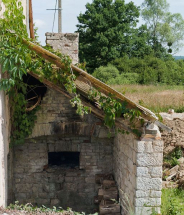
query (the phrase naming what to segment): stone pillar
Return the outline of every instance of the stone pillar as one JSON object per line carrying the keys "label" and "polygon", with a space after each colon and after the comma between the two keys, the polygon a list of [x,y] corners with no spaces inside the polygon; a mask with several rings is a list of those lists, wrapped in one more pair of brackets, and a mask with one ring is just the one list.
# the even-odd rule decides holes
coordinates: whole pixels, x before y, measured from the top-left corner
{"label": "stone pillar", "polygon": [[140,215],[144,214],[148,215],[152,213],[152,209],[160,213],[161,200],[162,178],[162,174],[163,152],[163,142],[160,140],[148,140],[146,141],[136,141],[135,144],[137,153],[136,170],[136,184],[135,205],[135,209],[136,215]]}
{"label": "stone pillar", "polygon": [[78,63],[78,52],[79,38],[79,34],[77,33],[46,33],[46,44],[52,45],[51,46],[54,50],[58,50],[59,51],[63,54],[67,55],[72,59],[72,63],[74,64]]}
{"label": "stone pillar", "polygon": [[153,129],[145,129],[145,133],[142,137],[141,140],[137,140],[132,134],[127,135],[118,133],[115,138],[114,144],[113,155],[114,160],[113,165],[115,179],[119,188],[120,202],[122,209],[120,214],[125,215],[132,213],[136,215],[150,215],[153,210],[160,212],[161,200],[162,178],[163,151],[163,143],[161,140],[160,133],[157,128],[154,127]]}

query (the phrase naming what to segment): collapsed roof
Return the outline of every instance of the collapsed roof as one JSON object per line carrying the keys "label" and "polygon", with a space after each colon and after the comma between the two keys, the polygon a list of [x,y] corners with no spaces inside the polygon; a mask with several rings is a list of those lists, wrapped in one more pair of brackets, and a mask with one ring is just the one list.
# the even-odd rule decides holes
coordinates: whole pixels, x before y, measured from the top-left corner
{"label": "collapsed roof", "polygon": [[[113,95],[113,98],[116,99],[121,102],[126,102],[127,106],[127,108],[132,109],[138,110],[140,112],[140,116],[144,119],[152,123],[154,123],[161,127],[163,128],[161,129],[171,130],[165,126],[161,123],[157,121],[158,119],[156,115],[154,113],[140,105],[137,104],[128,98],[124,95],[118,92],[109,86],[94,77],[83,70],[74,65],[71,65],[71,69],[76,73],[77,73],[77,77],[75,81],[76,87],[78,92],[81,96],[81,98],[83,105],[90,107],[92,112],[98,117],[102,119],[104,118],[104,114],[102,110],[97,106],[91,103],[88,98],[88,93],[91,88],[92,87],[96,88],[101,93],[106,96],[109,96],[109,94]],[[47,60],[58,67],[64,70],[65,66],[61,61],[60,57],[46,50],[40,46],[33,43],[24,39],[23,38],[23,43],[27,45],[29,49],[30,49],[35,52],[40,56]],[[69,94],[64,88],[63,86],[59,86],[54,84],[48,80],[42,78],[41,81],[48,86],[62,93],[69,98],[73,98],[73,95]],[[127,131],[132,132],[132,131],[129,126],[128,126],[124,123],[123,123],[121,118],[116,118],[115,123],[115,125]],[[39,75],[36,74],[32,72],[29,72],[29,74],[38,79],[40,79]]]}

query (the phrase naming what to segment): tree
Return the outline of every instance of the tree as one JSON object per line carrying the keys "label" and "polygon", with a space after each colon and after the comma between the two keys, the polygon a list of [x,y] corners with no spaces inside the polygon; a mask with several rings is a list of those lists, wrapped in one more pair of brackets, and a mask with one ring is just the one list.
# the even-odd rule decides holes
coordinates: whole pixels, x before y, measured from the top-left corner
{"label": "tree", "polygon": [[159,51],[163,53],[165,48],[165,50],[169,48],[168,52],[171,52],[176,53],[183,45],[182,41],[184,38],[184,21],[181,15],[177,13],[172,15],[169,11],[169,5],[166,0],[144,0],[143,4],[142,5],[142,13],[141,11],[142,16],[145,21],[150,35],[149,40],[149,44],[153,46],[152,47],[157,54]]}
{"label": "tree", "polygon": [[107,65],[111,61],[122,56],[128,50],[130,50],[131,43],[131,39],[132,31],[135,28],[138,21],[139,13],[139,8],[135,6],[132,2],[125,4],[125,0],[94,0],[91,4],[87,2],[86,9],[87,9],[85,13],[78,16],[79,23],[77,26],[78,30],[76,31],[80,33],[80,49],[79,56],[81,61],[86,61],[87,65],[88,71],[92,72],[97,67]]}

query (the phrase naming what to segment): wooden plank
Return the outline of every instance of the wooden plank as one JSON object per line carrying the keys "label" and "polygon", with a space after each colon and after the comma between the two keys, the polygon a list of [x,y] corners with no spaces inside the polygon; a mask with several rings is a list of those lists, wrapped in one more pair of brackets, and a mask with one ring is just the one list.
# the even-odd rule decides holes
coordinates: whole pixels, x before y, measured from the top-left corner
{"label": "wooden plank", "polygon": [[95,182],[98,184],[102,184],[103,180],[113,180],[113,175],[111,174],[96,174],[95,177]]}
{"label": "wooden plank", "polygon": [[103,196],[104,200],[111,200],[112,199],[117,200],[118,198],[118,191],[117,187],[112,187],[108,189],[104,189],[103,192]]}
{"label": "wooden plank", "polygon": [[100,204],[100,203],[102,199],[101,197],[97,196],[95,196],[94,199],[94,204]]}
{"label": "wooden plank", "polygon": [[[91,75],[79,68],[73,65],[71,65],[71,68],[76,72],[84,77],[94,85],[101,92],[108,96],[111,94],[117,99],[121,101],[126,101],[128,105],[129,108],[133,108],[138,110],[141,112],[141,116],[146,119],[151,121],[154,122],[158,119],[157,118],[154,113],[153,113],[149,110],[139,105],[132,101],[128,98],[99,80],[95,78]],[[59,67],[64,69],[65,67],[66,66],[62,63],[60,58],[54,54],[35,44],[31,42],[24,39],[23,38],[23,43],[27,45],[29,49],[35,52],[40,56]]]}
{"label": "wooden plank", "polygon": [[116,182],[113,180],[103,180],[102,185],[104,189],[107,189],[111,187],[115,187],[116,186]]}
{"label": "wooden plank", "polygon": [[120,213],[120,205],[119,204],[115,204],[105,205],[103,200],[99,206],[99,209],[100,215],[107,214],[105,215],[109,214],[113,214],[113,215],[117,213]]}
{"label": "wooden plank", "polygon": [[98,192],[98,196],[100,202],[103,198],[104,192],[103,194],[103,189],[99,189]]}
{"label": "wooden plank", "polygon": [[[75,96],[69,94],[65,89],[54,84],[46,79],[42,78],[38,75],[32,72],[27,72],[31,75],[36,78],[49,87],[61,93],[67,97],[71,99]],[[103,111],[96,107],[90,103],[85,101],[82,99],[81,98],[83,106],[88,106],[90,108],[91,112],[95,114],[98,118],[103,120],[105,116]],[[133,133],[132,129],[131,129],[127,126],[124,124],[123,123],[123,122],[118,119],[115,120],[115,125],[121,129],[127,131],[131,133],[136,137],[137,137],[135,133]]]}
{"label": "wooden plank", "polygon": [[172,132],[172,129],[169,127],[158,121],[155,121],[155,124],[163,130],[164,130],[170,133]]}

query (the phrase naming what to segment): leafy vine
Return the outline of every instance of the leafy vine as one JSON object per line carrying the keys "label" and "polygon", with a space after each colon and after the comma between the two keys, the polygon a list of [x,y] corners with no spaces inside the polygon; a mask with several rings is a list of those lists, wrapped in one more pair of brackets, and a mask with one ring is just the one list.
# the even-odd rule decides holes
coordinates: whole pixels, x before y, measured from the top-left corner
{"label": "leafy vine", "polygon": [[[71,58],[53,50],[50,46],[46,45],[44,48],[60,57],[61,61],[65,66],[65,69],[54,68],[52,64],[39,56],[32,51],[22,42],[23,38],[29,41],[33,41],[28,36],[26,25],[24,23],[23,8],[21,2],[16,0],[2,0],[6,9],[3,15],[3,19],[0,19],[0,62],[2,66],[1,72],[7,75],[7,78],[2,78],[0,81],[0,90],[3,90],[7,92],[10,98],[11,104],[11,112],[13,113],[11,119],[12,123],[11,142],[13,144],[19,144],[24,142],[25,138],[31,134],[36,118],[36,112],[39,107],[29,112],[26,112],[27,103],[26,98],[27,85],[23,80],[24,75],[31,71],[39,75],[40,79],[45,78],[58,85],[63,85],[67,91],[73,95],[73,99],[71,101],[72,106],[77,108],[76,112],[82,116],[90,111],[90,108],[83,105],[81,101],[80,96],[77,92],[75,82],[76,77],[71,68]],[[136,111],[126,109],[126,103],[123,104],[115,99],[111,95],[107,97],[102,94],[95,89],[89,92],[89,99],[93,100],[94,98],[98,97],[98,101],[100,108],[105,112],[105,125],[111,127],[115,126],[115,118],[120,116],[122,114],[130,116],[130,121],[140,114]],[[80,67],[84,68],[86,64],[81,64]],[[34,43],[38,43],[36,40]]]}

